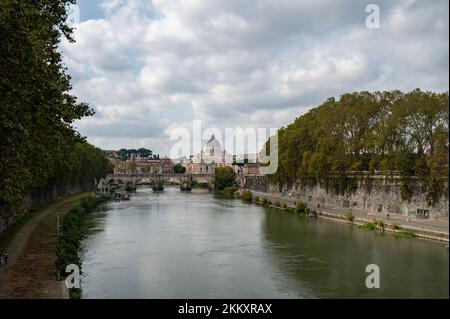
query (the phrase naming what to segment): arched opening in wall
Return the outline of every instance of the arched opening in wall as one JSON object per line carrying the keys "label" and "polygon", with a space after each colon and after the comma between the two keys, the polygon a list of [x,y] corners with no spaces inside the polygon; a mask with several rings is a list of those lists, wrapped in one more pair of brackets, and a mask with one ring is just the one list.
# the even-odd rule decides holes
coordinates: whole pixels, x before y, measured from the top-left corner
{"label": "arched opening in wall", "polygon": [[118,179],[110,178],[112,179],[107,180],[105,184],[104,185],[104,189],[111,189],[113,190],[119,188],[120,186],[124,184],[124,183],[120,178]]}

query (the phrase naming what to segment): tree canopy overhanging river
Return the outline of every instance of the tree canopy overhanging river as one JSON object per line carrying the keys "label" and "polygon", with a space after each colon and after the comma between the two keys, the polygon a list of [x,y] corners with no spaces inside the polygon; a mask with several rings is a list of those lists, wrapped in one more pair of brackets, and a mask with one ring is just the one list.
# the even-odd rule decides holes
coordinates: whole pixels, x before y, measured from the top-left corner
{"label": "tree canopy overhanging river", "polygon": [[[317,219],[311,219],[243,202],[237,199],[230,199],[199,189],[184,193],[176,187],[167,187],[163,193],[155,193],[148,187],[140,187],[129,201],[107,203],[104,210],[95,213],[93,230],[83,244],[82,286],[83,298],[449,298],[449,261],[448,252],[441,243],[418,239],[398,238],[389,233],[371,232],[349,225]],[[370,264],[377,264],[380,270],[380,289],[370,289],[366,288],[366,267]]]}

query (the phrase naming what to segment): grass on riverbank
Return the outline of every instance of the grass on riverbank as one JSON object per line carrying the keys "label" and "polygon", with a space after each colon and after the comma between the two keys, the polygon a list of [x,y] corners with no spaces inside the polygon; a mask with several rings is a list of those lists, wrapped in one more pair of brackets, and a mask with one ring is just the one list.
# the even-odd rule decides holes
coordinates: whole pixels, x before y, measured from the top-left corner
{"label": "grass on riverbank", "polygon": [[58,281],[58,276],[56,267],[57,263],[57,245],[58,241],[57,230],[57,224],[58,216],[63,217],[82,197],[87,195],[87,193],[79,193],[65,197],[53,200],[43,205],[38,209],[32,212],[21,220],[16,222],[14,229],[9,229],[8,239],[3,243],[8,247],[8,251],[10,256],[9,267],[2,269],[2,276],[0,284],[0,290],[1,298],[14,299],[18,298],[25,299],[59,299],[65,297],[61,281]]}
{"label": "grass on riverbank", "polygon": [[47,202],[43,204],[38,207],[28,211],[26,211],[22,214],[10,225],[0,234],[0,252],[3,252],[8,246],[14,238],[18,231],[29,221],[35,216],[49,207],[62,200],[62,198],[58,198]]}
{"label": "grass on riverbank", "polygon": [[417,236],[416,234],[411,232],[405,231],[398,231],[400,232],[396,232],[393,234],[397,237],[414,238],[418,237]]}
{"label": "grass on riverbank", "polygon": [[244,190],[241,195],[241,199],[246,202],[251,202],[252,200],[252,195],[251,191],[247,190]]}
{"label": "grass on riverbank", "polygon": [[375,230],[376,227],[375,226],[373,223],[366,223],[362,225],[361,224],[360,228],[371,231]]}
{"label": "grass on riverbank", "polygon": [[13,239],[16,234],[26,222],[27,222],[33,217],[33,213],[28,211],[22,215],[12,224],[5,230],[1,233],[0,238],[0,253],[4,251],[9,244]]}
{"label": "grass on riverbank", "polygon": [[[95,210],[98,206],[107,201],[111,197],[108,195],[104,195],[99,197],[89,196],[82,198],[79,204],[71,209],[64,219],[61,235],[59,238],[58,247],[58,270],[61,276],[69,275],[66,272],[66,267],[72,264],[77,265],[81,270],[81,260],[79,253],[81,246],[81,241],[85,238],[88,228],[86,223],[88,214]],[[69,290],[71,299],[79,299],[81,296],[81,289],[73,288]]]}

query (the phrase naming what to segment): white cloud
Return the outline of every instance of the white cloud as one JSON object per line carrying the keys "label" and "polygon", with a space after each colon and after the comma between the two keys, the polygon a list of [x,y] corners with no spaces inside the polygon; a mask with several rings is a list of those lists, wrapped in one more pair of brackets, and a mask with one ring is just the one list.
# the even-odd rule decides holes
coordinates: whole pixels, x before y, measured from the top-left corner
{"label": "white cloud", "polygon": [[97,110],[96,118],[83,120],[77,123],[80,131],[92,142],[106,148],[146,146],[166,155],[171,146],[167,132],[176,125],[189,126],[196,119],[204,120],[204,126],[230,127],[234,126],[277,127],[288,124],[311,107],[323,102],[327,97],[357,90],[414,89],[448,90],[448,20],[448,1],[380,1],[381,15],[381,29],[369,29],[365,27],[365,3],[360,1],[287,1],[269,0],[245,2],[240,1],[158,0],[152,2],[143,0],[102,1],[105,18],[80,22],[75,32],[76,43],[63,42],[62,46],[69,72],[73,76],[74,92],[81,100],[91,103]]}

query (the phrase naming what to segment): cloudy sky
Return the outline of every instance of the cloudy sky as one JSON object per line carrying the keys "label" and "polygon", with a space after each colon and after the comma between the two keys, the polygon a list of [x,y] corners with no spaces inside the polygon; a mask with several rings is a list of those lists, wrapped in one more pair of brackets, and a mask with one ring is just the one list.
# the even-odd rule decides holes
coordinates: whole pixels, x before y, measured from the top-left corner
{"label": "cloudy sky", "polygon": [[[67,66],[72,77],[74,94],[95,108],[96,116],[76,123],[78,130],[97,146],[108,149],[147,147],[161,154],[167,154],[175,142],[170,140],[170,132],[177,127],[192,129],[192,120],[201,120],[203,127],[235,127],[276,128],[285,125],[329,97],[352,91],[363,90],[420,89],[440,91],[449,90],[449,2],[445,0],[414,1],[410,0],[363,1],[307,0],[216,1],[208,0],[78,0],[81,18],[74,32],[76,43],[62,42],[62,48]],[[376,3],[380,9],[380,29],[366,28],[366,5]]]}

